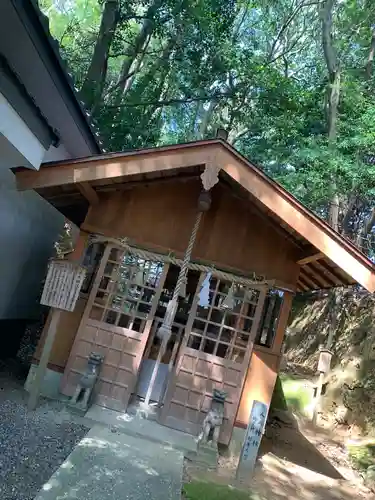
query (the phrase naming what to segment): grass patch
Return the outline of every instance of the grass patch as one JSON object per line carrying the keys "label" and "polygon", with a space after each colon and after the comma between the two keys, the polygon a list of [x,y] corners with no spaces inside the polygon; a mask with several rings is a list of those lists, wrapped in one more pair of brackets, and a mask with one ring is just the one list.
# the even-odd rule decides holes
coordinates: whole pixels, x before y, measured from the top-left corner
{"label": "grass patch", "polygon": [[183,488],[186,500],[259,500],[258,496],[235,488],[230,486],[217,484],[215,483],[199,481],[192,481],[192,482],[185,484]]}
{"label": "grass patch", "polygon": [[348,453],[352,464],[356,469],[361,470],[367,470],[371,466],[375,466],[375,444],[357,445],[348,445]]}
{"label": "grass patch", "polygon": [[286,403],[289,409],[300,412],[304,414],[307,408],[311,403],[312,397],[312,392],[310,388],[306,387],[306,382],[302,379],[293,379],[285,375],[281,375],[281,382],[282,388]]}

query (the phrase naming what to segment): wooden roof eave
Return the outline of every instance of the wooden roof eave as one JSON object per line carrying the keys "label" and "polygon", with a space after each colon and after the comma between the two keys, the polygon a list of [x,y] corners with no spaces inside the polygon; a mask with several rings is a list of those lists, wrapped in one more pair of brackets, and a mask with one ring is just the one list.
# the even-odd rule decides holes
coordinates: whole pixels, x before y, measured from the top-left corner
{"label": "wooden roof eave", "polygon": [[[199,165],[206,165],[221,169],[231,178],[241,186],[278,220],[300,236],[341,269],[350,277],[371,292],[375,291],[375,267],[359,250],[333,230],[330,226],[316,216],[306,208],[294,197],[245,158],[227,143],[219,140],[211,140],[131,152],[105,155],[44,165],[39,172],[22,169],[15,169],[18,190],[35,189],[39,191],[44,188],[69,184],[83,184],[84,188],[79,190],[94,197],[94,193],[88,191],[88,186],[102,179],[108,179],[108,183],[123,176],[130,180],[139,175],[160,177],[160,173],[177,171],[184,168]],[[346,284],[344,279],[341,284]]]}
{"label": "wooden roof eave", "polygon": [[249,169],[250,163],[228,145],[217,158],[223,170],[231,177],[239,183],[273,213],[287,223],[291,228],[302,236],[310,243],[350,276],[370,292],[375,292],[375,267],[362,253],[321,220],[304,207],[301,203],[280,186],[255,167]]}
{"label": "wooden roof eave", "polygon": [[[70,184],[85,183],[95,183],[95,181],[108,179],[109,184],[119,178],[126,177],[130,180],[136,176],[157,176],[161,173],[199,165],[214,164],[216,154],[219,150],[217,142],[205,141],[203,145],[199,142],[186,145],[179,145],[171,147],[157,148],[120,154],[103,155],[74,160],[65,160],[61,162],[53,162],[44,164],[39,171],[34,171],[24,168],[14,168],[13,171],[16,175],[17,185],[18,190],[39,189]],[[205,149],[201,149],[205,143]]]}

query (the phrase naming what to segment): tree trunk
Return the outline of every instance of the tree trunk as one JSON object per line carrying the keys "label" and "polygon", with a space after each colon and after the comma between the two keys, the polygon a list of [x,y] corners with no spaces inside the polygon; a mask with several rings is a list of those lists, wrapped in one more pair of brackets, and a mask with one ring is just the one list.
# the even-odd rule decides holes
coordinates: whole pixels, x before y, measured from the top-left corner
{"label": "tree trunk", "polygon": [[327,115],[328,121],[327,123],[328,127],[328,140],[333,146],[336,141],[337,133],[337,123],[338,107],[340,96],[340,71],[336,70],[333,76],[333,79],[330,83],[328,98],[328,117]]}
{"label": "tree trunk", "polygon": [[[115,104],[119,104],[123,98],[124,93],[131,68],[135,61],[138,55],[149,41],[153,32],[155,25],[154,19],[156,12],[163,2],[160,0],[155,0],[148,9],[145,15],[145,19],[140,30],[135,39],[128,53],[123,62],[119,78],[116,84],[117,94],[115,101]],[[129,85],[127,89],[129,91]]]}
{"label": "tree trunk", "polygon": [[[340,71],[338,65],[336,51],[333,43],[332,28],[332,12],[334,5],[334,0],[324,0],[320,13],[322,26],[322,43],[324,55],[328,73],[328,81],[326,106],[327,128],[328,142],[332,150],[335,146],[337,133],[337,127],[338,107],[340,96]],[[329,211],[329,222],[334,229],[338,232],[339,212],[339,200],[337,192],[336,176],[333,172],[331,179],[331,186],[332,196]]]}
{"label": "tree trunk", "polygon": [[339,230],[339,198],[337,193],[335,192],[337,188],[336,182],[332,179],[331,185],[331,189],[334,194],[333,194],[330,202],[329,213],[329,223],[334,230],[338,232]]}
{"label": "tree trunk", "polygon": [[199,118],[204,111],[204,102],[202,101],[198,101],[196,107],[195,106],[195,111],[191,121],[187,136],[187,141],[193,141],[197,139],[198,133],[197,135],[196,125],[198,121]]}
{"label": "tree trunk", "polygon": [[324,55],[328,73],[328,80],[326,110],[328,134],[328,139],[330,144],[334,144],[336,140],[337,130],[337,114],[340,95],[340,73],[338,65],[336,51],[333,44],[332,31],[332,11],[334,3],[334,0],[326,0],[323,4],[321,11],[322,31],[322,43]]}
{"label": "tree trunk", "polygon": [[366,64],[366,76],[369,80],[372,76],[373,62],[375,54],[375,28],[372,33],[372,35],[369,53],[368,58]]}
{"label": "tree trunk", "polygon": [[119,0],[106,0],[103,11],[101,21],[99,33],[94,50],[90,65],[81,89],[82,94],[86,104],[91,110],[97,105],[101,98],[104,86],[106,76],[109,51],[111,46],[120,16]]}
{"label": "tree trunk", "polygon": [[365,221],[362,228],[357,237],[357,246],[362,250],[364,249],[365,243],[367,237],[370,233],[372,229],[375,225],[375,208],[373,208],[370,215],[369,216]]}
{"label": "tree trunk", "polygon": [[128,81],[130,71],[133,64],[138,55],[141,51],[152,33],[154,24],[152,20],[146,18],[140,31],[134,40],[134,44],[130,51],[129,55],[125,57],[121,69],[120,75],[116,84],[117,93],[116,104],[118,104],[122,100],[127,81]]}
{"label": "tree trunk", "polygon": [[[322,4],[320,12],[322,31],[322,45],[328,73],[328,80],[326,96],[326,114],[328,143],[329,149],[334,150],[336,142],[337,130],[338,107],[340,95],[340,71],[338,65],[336,52],[333,41],[332,30],[332,13],[334,5],[334,0],[325,0]],[[338,231],[339,221],[339,197],[337,191],[336,176],[336,172],[332,172],[330,181],[331,193],[331,199],[329,209],[329,222],[333,229]],[[328,335],[326,341],[326,348],[330,349],[333,343],[337,325],[337,315],[338,311],[337,302],[337,296],[335,290],[330,290],[330,297],[329,305],[330,315],[330,323]],[[326,374],[320,374],[317,401],[318,407],[321,394],[321,390]],[[317,414],[315,408],[313,417],[313,421],[316,422]]]}
{"label": "tree trunk", "polygon": [[348,238],[349,237],[353,237],[352,231],[349,225],[352,218],[354,214],[356,206],[357,206],[357,196],[355,193],[351,193],[348,198],[343,217],[341,227],[341,231],[344,236]]}
{"label": "tree trunk", "polygon": [[212,118],[213,114],[217,101],[213,100],[211,100],[207,109],[203,109],[203,116],[202,116],[199,128],[199,139],[204,139],[206,135],[208,126]]}
{"label": "tree trunk", "polygon": [[122,98],[124,98],[130,89],[137,74],[142,68],[144,59],[145,51],[149,42],[149,40],[148,40],[145,45],[143,52],[139,55],[131,69],[131,73],[127,76],[126,80],[122,94]]}

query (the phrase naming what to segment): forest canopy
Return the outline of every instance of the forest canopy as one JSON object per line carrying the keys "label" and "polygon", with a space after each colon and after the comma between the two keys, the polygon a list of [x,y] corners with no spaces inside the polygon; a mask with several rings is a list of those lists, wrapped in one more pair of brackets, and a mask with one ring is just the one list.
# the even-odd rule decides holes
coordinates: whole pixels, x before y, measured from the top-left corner
{"label": "forest canopy", "polygon": [[99,129],[107,151],[119,151],[196,140],[214,136],[218,126],[229,131],[229,142],[283,185],[304,203],[373,258],[375,247],[375,83],[374,72],[375,36],[375,2],[371,0],[238,0],[39,0],[40,9],[49,17],[51,34],[59,41],[62,56],[67,62],[81,96]]}

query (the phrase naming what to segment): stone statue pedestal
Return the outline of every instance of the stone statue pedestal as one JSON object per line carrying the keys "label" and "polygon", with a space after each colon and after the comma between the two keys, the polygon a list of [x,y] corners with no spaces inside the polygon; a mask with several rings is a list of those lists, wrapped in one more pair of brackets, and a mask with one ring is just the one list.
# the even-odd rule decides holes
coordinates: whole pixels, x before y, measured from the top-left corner
{"label": "stone statue pedestal", "polygon": [[87,413],[88,409],[89,408],[79,403],[75,403],[68,402],[67,405],[67,409],[73,414],[75,414],[79,416],[83,416]]}
{"label": "stone statue pedestal", "polygon": [[219,456],[217,446],[213,444],[201,443],[198,447],[196,452],[189,452],[185,457],[192,462],[210,469],[215,470],[217,469],[218,461]]}
{"label": "stone statue pedestal", "polygon": [[216,469],[218,464],[218,458],[219,456],[217,446],[213,444],[201,444],[198,448],[197,453],[197,457],[196,461],[206,465],[211,468],[211,467]]}

